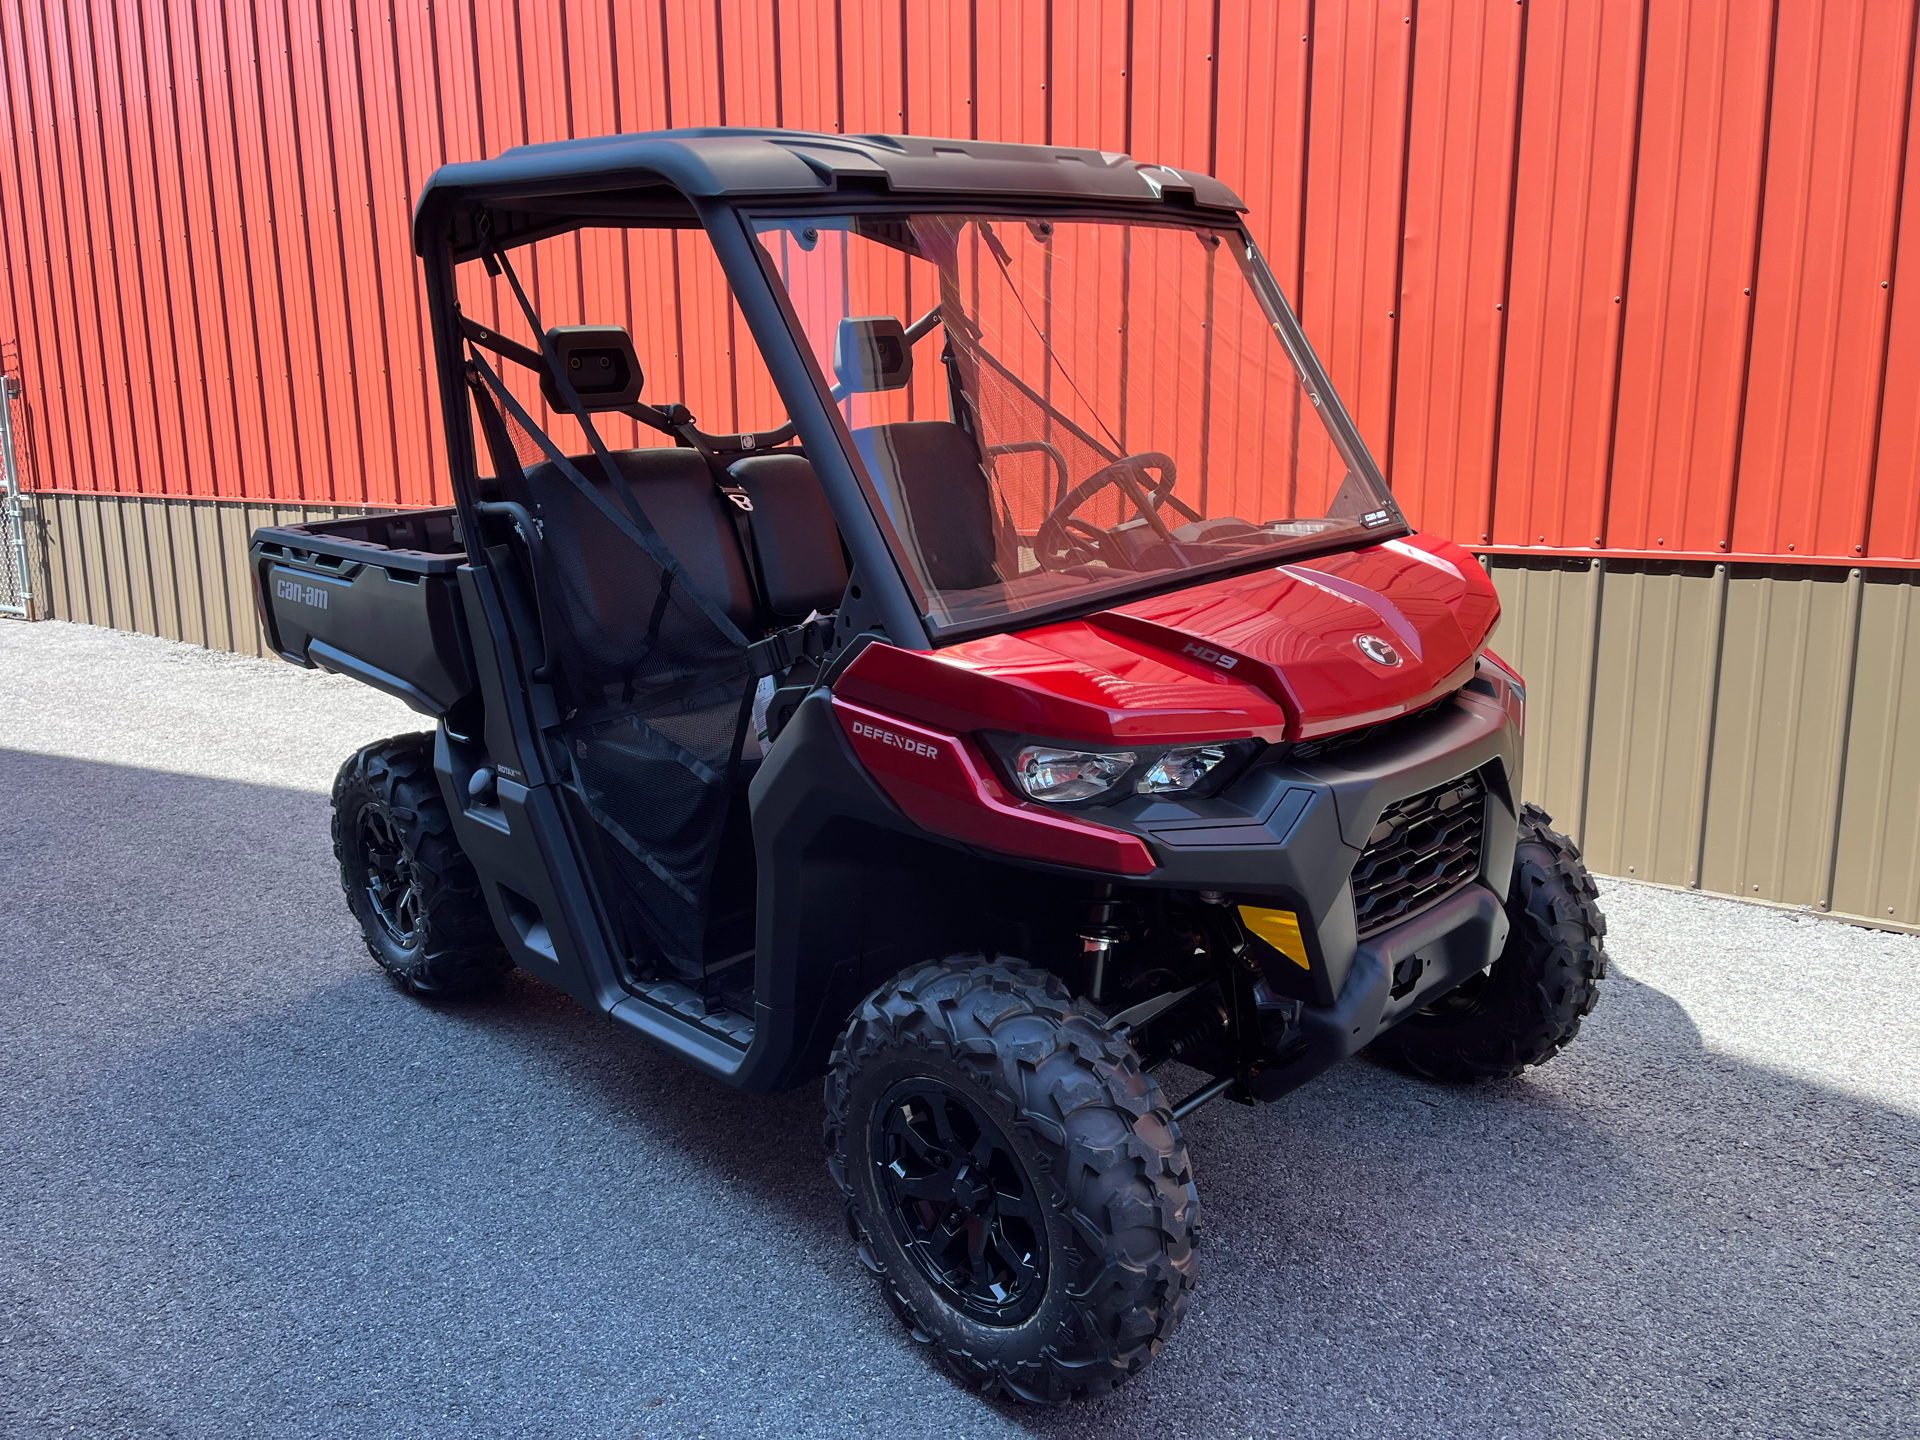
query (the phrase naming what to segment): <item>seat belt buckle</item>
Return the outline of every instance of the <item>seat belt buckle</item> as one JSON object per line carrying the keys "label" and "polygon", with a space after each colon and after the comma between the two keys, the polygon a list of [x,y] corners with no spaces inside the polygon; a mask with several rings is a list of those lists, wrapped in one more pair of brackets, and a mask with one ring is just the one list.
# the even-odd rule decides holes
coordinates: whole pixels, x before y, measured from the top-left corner
{"label": "seat belt buckle", "polygon": [[748,655],[753,675],[757,679],[782,673],[803,659],[817,659],[826,655],[835,624],[835,616],[819,616],[769,636],[749,646]]}

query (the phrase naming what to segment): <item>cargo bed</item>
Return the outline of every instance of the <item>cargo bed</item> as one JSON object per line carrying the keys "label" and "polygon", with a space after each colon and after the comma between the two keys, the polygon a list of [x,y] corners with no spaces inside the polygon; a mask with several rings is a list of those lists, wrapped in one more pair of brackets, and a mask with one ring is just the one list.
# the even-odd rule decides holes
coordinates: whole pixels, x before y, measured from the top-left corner
{"label": "cargo bed", "polygon": [[268,646],[290,662],[349,676],[393,695],[424,715],[442,717],[474,688],[457,573],[466,560],[452,507],[258,529],[248,549],[256,599]]}

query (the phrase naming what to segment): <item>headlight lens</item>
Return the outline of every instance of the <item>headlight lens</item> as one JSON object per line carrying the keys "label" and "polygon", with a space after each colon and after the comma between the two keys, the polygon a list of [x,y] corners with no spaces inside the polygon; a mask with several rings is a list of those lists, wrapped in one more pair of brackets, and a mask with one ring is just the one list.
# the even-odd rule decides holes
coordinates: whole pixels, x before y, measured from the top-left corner
{"label": "headlight lens", "polygon": [[1228,748],[1220,745],[1176,747],[1162,755],[1139,779],[1135,786],[1137,793],[1154,794],[1185,791],[1194,787],[1227,758]]}
{"label": "headlight lens", "polygon": [[1016,782],[1030,798],[1053,803],[1065,803],[1090,799],[1106,792],[1132,768],[1136,758],[1133,752],[1093,753],[1030,745],[1018,751],[1013,769]]}

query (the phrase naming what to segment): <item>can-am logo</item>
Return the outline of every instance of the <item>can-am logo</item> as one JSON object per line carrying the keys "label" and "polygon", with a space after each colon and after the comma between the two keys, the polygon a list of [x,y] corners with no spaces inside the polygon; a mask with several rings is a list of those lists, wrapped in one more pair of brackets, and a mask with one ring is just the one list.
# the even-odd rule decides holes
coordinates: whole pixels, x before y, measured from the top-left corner
{"label": "can-am logo", "polygon": [[1190,642],[1183,646],[1181,653],[1207,664],[1211,664],[1223,669],[1231,669],[1238,663],[1239,657],[1218,650],[1195,642]]}
{"label": "can-am logo", "polygon": [[854,721],[852,727],[855,735],[874,740],[889,747],[896,748],[927,758],[937,758],[940,749],[937,745],[920,741],[862,721]]}
{"label": "can-am logo", "polygon": [[283,578],[275,578],[275,592],[277,598],[299,603],[323,610],[328,608],[329,594],[324,587],[303,585],[299,582]]}
{"label": "can-am logo", "polygon": [[1370,660],[1384,667],[1397,667],[1401,662],[1401,658],[1397,650],[1389,643],[1380,637],[1369,634],[1362,634],[1355,638],[1356,647]]}

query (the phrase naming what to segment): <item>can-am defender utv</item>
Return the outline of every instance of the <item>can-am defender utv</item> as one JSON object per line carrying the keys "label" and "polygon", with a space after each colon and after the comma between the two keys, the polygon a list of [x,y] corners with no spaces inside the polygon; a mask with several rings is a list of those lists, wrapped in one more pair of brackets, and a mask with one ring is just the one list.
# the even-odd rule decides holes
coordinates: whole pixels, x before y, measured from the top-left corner
{"label": "can-am defender utv", "polygon": [[[354,755],[336,783],[334,837],[346,894],[374,956],[408,991],[448,996],[522,967],[733,1085],[768,1092],[825,1074],[827,1162],[860,1254],[909,1328],[972,1384],[1038,1401],[1102,1390],[1143,1368],[1176,1328],[1194,1280],[1198,1203],[1179,1120],[1213,1097],[1272,1102],[1361,1047],[1428,1078],[1510,1076],[1557,1053],[1595,1002],[1605,927],[1577,850],[1516,796],[1524,687],[1483,645],[1498,614],[1493,586],[1467,553],[1410,531],[1220,182],[1102,152],[903,137],[696,129],[534,146],[434,173],[416,207],[453,506],[256,532],[252,570],[274,650],[398,695],[438,724]],[[1154,1074],[1172,1062],[1197,1075],[1170,1097]]]}

